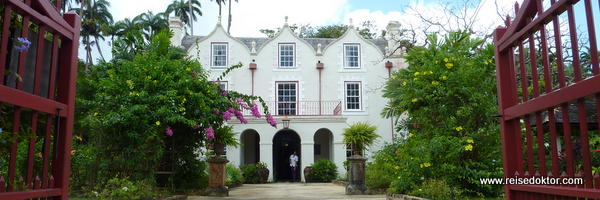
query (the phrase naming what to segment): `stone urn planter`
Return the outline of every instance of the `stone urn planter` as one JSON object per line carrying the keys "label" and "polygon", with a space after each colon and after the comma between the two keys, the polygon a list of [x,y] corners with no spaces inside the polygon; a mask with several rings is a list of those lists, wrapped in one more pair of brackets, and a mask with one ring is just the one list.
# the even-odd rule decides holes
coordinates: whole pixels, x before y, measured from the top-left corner
{"label": "stone urn planter", "polygon": [[267,183],[269,175],[269,171],[270,172],[268,168],[257,168],[261,183]]}
{"label": "stone urn planter", "polygon": [[223,153],[224,153],[224,147],[225,145],[219,142],[215,142],[217,143],[214,143],[214,152],[217,158],[221,158]]}
{"label": "stone urn planter", "polygon": [[375,139],[381,137],[376,133],[377,127],[367,122],[357,122],[344,129],[343,135],[344,137],[343,142],[351,145],[354,155],[346,159],[349,161],[349,183],[346,188],[346,195],[364,195],[370,193],[368,188],[365,184],[365,163],[367,158],[362,156],[363,147],[371,146],[375,141]]}
{"label": "stone urn planter", "polygon": [[305,170],[304,168],[304,172],[305,182],[308,183],[309,183],[313,181],[313,175],[312,170],[313,170],[312,166],[306,166]]}

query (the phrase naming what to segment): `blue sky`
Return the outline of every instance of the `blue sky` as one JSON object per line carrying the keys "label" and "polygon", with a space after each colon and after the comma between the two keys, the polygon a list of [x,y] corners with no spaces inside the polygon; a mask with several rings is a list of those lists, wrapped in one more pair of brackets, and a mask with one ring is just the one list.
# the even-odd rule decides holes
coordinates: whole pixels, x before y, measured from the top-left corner
{"label": "blue sky", "polygon": [[[289,16],[289,24],[308,24],[315,26],[334,24],[348,24],[351,17],[355,25],[368,20],[376,22],[376,28],[383,31],[390,20],[398,21],[407,26],[419,21],[414,14],[402,12],[408,4],[417,2],[417,0],[286,0],[238,0],[238,3],[233,3],[232,11],[233,15],[231,35],[241,37],[262,37],[266,36],[258,31],[262,29],[276,29],[284,24],[285,16]],[[163,12],[173,0],[108,0],[112,4],[111,11],[116,22],[127,17],[132,18],[146,11]],[[213,0],[200,0],[202,7],[203,16],[194,24],[194,35],[208,35],[214,28],[217,22],[218,6]],[[482,29],[496,26],[503,24],[495,13],[494,0],[469,0],[475,5],[481,3],[482,11],[478,18],[478,23],[483,24]],[[424,12],[433,16],[441,15],[440,11],[435,7],[439,0],[418,0],[415,7]],[[101,45],[106,58],[111,57],[105,52],[110,52],[110,46],[106,43]],[[223,24],[226,28],[227,16],[227,6],[222,10],[224,17]],[[498,0],[501,4],[512,5],[514,1]],[[460,3],[464,0],[440,0],[444,2]],[[84,52],[80,50],[80,57],[84,56]],[[99,56],[94,52],[95,58]],[[411,27],[419,27],[415,25]]]}
{"label": "blue sky", "polygon": [[[401,11],[401,8],[409,3],[409,1],[395,0],[397,1],[381,0],[348,0],[348,4],[350,5],[351,10],[363,9],[367,9],[373,11],[381,10],[384,13],[386,13],[394,11]],[[427,1],[431,1],[433,0],[429,0]]]}

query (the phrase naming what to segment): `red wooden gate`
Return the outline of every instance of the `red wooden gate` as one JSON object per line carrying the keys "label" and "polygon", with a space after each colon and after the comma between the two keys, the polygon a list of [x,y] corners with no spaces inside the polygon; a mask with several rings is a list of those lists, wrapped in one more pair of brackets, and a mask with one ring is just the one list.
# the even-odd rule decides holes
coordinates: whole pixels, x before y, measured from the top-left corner
{"label": "red wooden gate", "polygon": [[0,23],[1,27],[0,38],[0,120],[0,159],[0,199],[21,199],[44,198],[67,200],[68,196],[70,169],[71,144],[73,124],[78,42],[81,20],[73,11],[63,15],[59,13],[61,1],[57,0],[56,6],[48,0],[0,0]]}
{"label": "red wooden gate", "polygon": [[592,0],[563,0],[557,1],[525,0],[522,6],[515,5],[516,15],[512,22],[507,18],[507,27],[498,27],[494,33],[496,58],[503,161],[505,178],[524,178],[537,177],[558,178],[555,183],[527,184],[505,184],[505,192],[507,199],[600,199],[600,143],[598,132],[600,93],[600,70],[598,64],[598,51],[593,12],[599,7],[592,7]]}

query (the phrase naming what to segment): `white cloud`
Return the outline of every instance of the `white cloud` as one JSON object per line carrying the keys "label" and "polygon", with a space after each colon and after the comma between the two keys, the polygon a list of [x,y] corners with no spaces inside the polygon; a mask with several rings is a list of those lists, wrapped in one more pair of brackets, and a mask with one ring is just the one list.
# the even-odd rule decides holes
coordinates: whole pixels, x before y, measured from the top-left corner
{"label": "white cloud", "polygon": [[[390,21],[400,21],[404,28],[418,28],[422,26],[421,19],[416,16],[414,12],[405,8],[399,8],[405,12],[397,11],[385,13],[379,10],[370,10],[350,7],[347,0],[239,0],[238,2],[232,1],[232,19],[231,35],[238,37],[266,37],[258,31],[262,29],[276,29],[284,25],[285,16],[289,17],[289,24],[309,24],[313,27],[334,24],[349,24],[349,19],[353,18],[353,25],[359,25],[366,20],[374,21],[377,29],[384,30]],[[155,13],[163,12],[172,1],[168,0],[108,0],[112,3],[111,10],[115,21],[121,20],[127,17],[132,18],[149,10]],[[480,2],[481,9],[478,14],[475,28],[491,33],[496,26],[503,25],[503,21],[496,13],[496,6],[494,2],[497,1],[503,12],[512,11],[513,1],[493,0],[481,0],[474,3]],[[202,15],[194,24],[194,35],[208,35],[214,28],[217,22],[218,6],[215,1],[207,0],[200,0]],[[422,0],[410,2],[415,8],[430,17],[438,17],[443,15],[438,3],[426,3]],[[228,5],[224,5],[222,9],[223,18],[222,23],[223,27],[227,28]],[[110,47],[104,43],[102,52],[110,52]],[[84,51],[80,49],[80,58],[86,57]],[[94,48],[94,58],[99,57]],[[108,60],[111,55],[104,53]],[[474,8],[470,8],[469,12],[474,12]],[[450,26],[456,26],[450,22]]]}
{"label": "white cloud", "polygon": [[[289,17],[289,24],[310,24],[313,26],[336,23],[340,21],[349,8],[345,0],[305,0],[301,1],[293,0],[279,0],[275,1],[269,0],[240,0],[239,3],[233,3],[232,12],[232,21],[231,34],[235,36],[254,37],[262,37],[266,36],[258,31],[261,29],[275,29],[283,26],[285,20],[285,16]],[[227,27],[227,20],[225,17],[222,23],[225,28]],[[223,15],[227,15],[225,12]]]}
{"label": "white cloud", "polygon": [[[384,13],[380,11],[375,11],[363,9],[356,10],[346,15],[344,21],[347,22],[349,18],[353,18],[355,26],[361,22],[369,20],[374,21],[379,30],[384,30],[390,21],[398,21],[402,24],[402,28],[414,28],[419,35],[418,38],[424,40],[424,32],[428,33],[449,30],[456,30],[460,28],[459,23],[464,23],[454,20],[450,20],[444,12],[439,2],[426,2],[422,1],[410,1],[409,6],[415,9],[410,9],[408,6],[399,11]],[[494,0],[481,0],[479,1],[472,1],[471,6],[466,11],[466,15],[473,19],[473,27],[474,31],[491,34],[496,27],[504,25],[503,19],[496,13],[508,14],[509,11],[512,11],[514,3],[510,1]],[[444,27],[433,27],[425,24],[418,14],[419,13],[427,19],[442,23]],[[449,2],[450,7],[464,7],[463,1]]]}

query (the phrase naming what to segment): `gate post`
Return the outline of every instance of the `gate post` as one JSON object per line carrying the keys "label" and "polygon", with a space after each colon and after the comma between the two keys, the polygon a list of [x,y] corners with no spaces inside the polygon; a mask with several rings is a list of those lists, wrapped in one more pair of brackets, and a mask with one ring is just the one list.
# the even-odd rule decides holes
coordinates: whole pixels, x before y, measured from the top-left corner
{"label": "gate post", "polygon": [[[52,167],[52,173],[55,178],[55,186],[61,189],[60,200],[67,200],[69,196],[69,188],[70,166],[72,142],[72,135],[74,118],[77,65],[79,40],[78,39],[80,35],[79,31],[74,31],[73,40],[62,40],[62,48],[59,60],[60,60],[58,72],[58,87],[57,101],[66,104],[68,108],[56,108],[58,112],[66,112],[66,117],[62,121],[60,115],[56,116],[60,119],[59,129],[57,132],[57,137],[58,148],[56,153],[57,157],[54,161]],[[81,26],[81,18],[73,11],[64,14],[65,21],[76,30],[79,30]]]}
{"label": "gate post", "polygon": [[[515,145],[520,138],[519,119],[512,119],[504,113],[505,109],[511,106],[518,105],[515,76],[514,61],[512,56],[513,52],[499,48],[499,42],[508,29],[504,27],[498,27],[494,32],[494,37],[495,47],[494,47],[497,78],[497,86],[500,121],[502,152],[504,177],[513,177],[515,172],[518,171],[518,166],[520,162],[518,148],[523,148]],[[509,185],[505,184],[504,188],[506,199],[511,200],[516,199],[515,193],[511,191]]]}

